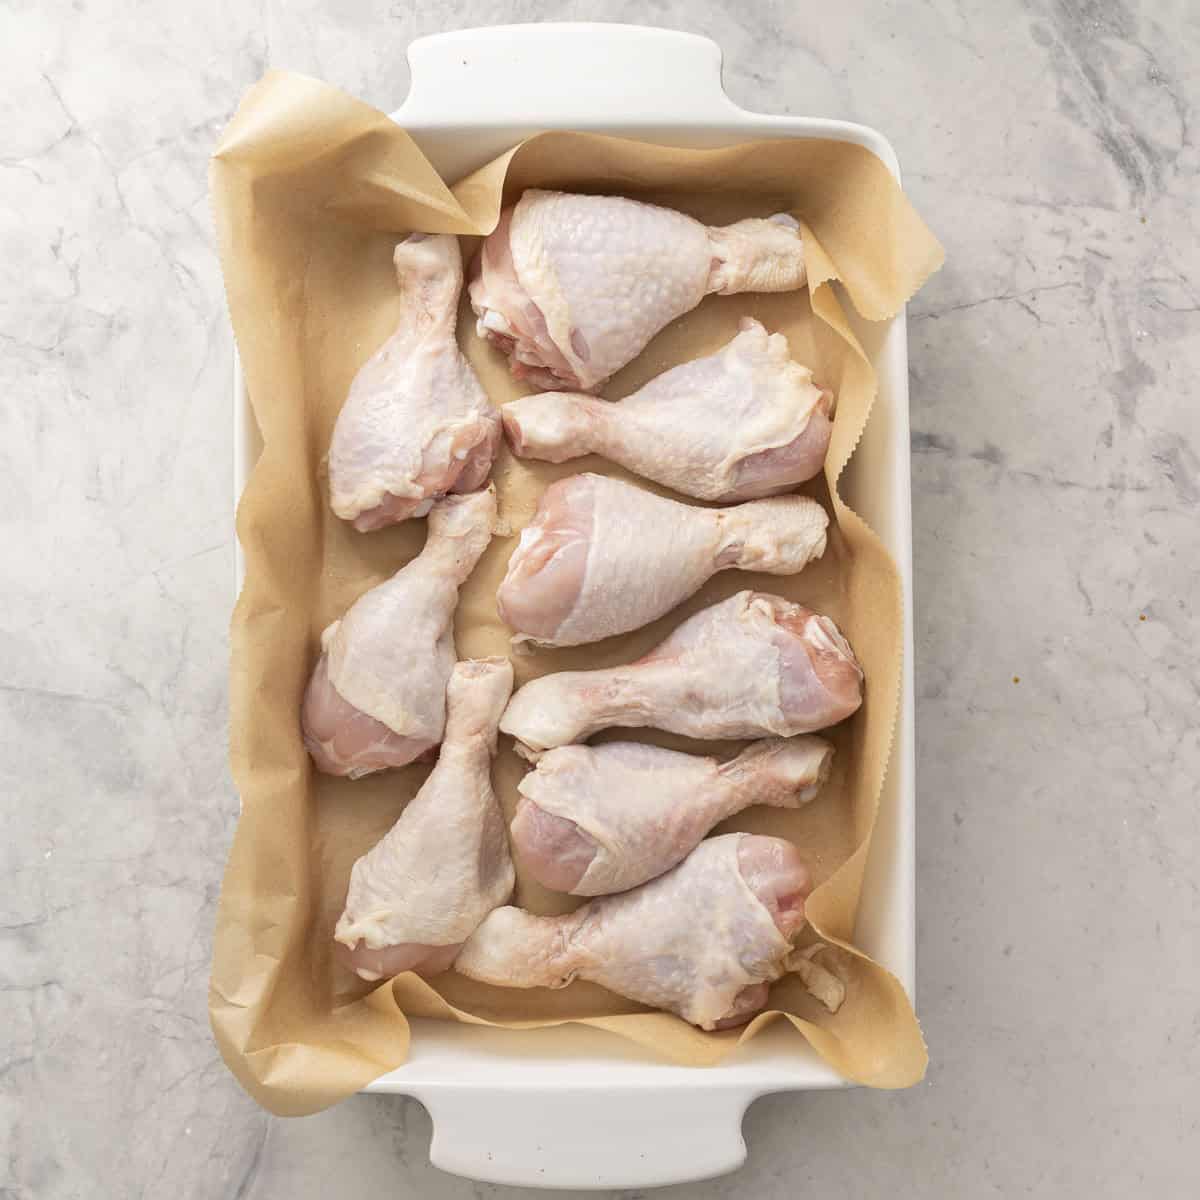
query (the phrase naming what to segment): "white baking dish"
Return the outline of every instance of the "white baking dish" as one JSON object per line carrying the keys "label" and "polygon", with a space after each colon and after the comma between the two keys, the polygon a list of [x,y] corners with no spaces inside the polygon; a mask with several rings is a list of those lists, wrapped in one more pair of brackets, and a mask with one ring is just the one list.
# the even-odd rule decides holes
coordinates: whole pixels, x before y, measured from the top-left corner
{"label": "white baking dish", "polygon": [[[434,1123],[430,1160],[438,1167],[475,1179],[530,1186],[585,1187],[650,1186],[703,1178],[734,1169],[745,1160],[741,1119],[751,1100],[766,1093],[844,1086],[841,1080],[783,1025],[772,1027],[717,1068],[685,1068],[657,1062],[618,1038],[575,1026],[524,1033],[416,1020],[410,1061],[365,1090],[410,1095],[424,1103]],[[721,88],[721,49],[705,37],[629,25],[547,24],[467,30],[420,39],[409,47],[410,95],[392,117],[409,131],[444,178],[452,182],[533,132],[555,128],[594,131],[684,146],[715,146],[762,138],[826,138],[854,142],[872,150],[899,179],[897,159],[887,140],[869,128],[835,121],[748,113],[732,103]],[[877,326],[858,321],[845,305],[878,373],[880,395],[845,479],[843,494],[881,536],[900,567],[905,605],[904,672],[897,736],[874,839],[857,930],[857,943],[895,974],[912,997],[914,986],[914,799],[911,522],[905,313]],[[239,370],[235,390],[235,486],[239,496],[261,447]],[[244,567],[237,548],[238,587]],[[855,485],[869,476],[869,493]]]}

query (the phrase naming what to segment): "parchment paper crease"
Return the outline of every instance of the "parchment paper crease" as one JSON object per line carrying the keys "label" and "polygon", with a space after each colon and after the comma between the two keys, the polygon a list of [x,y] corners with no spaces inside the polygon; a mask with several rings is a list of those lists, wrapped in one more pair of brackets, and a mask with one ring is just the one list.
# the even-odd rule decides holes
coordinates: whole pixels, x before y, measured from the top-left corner
{"label": "parchment paper crease", "polygon": [[[246,557],[246,581],[232,621],[231,759],[243,807],[226,871],[217,922],[210,1002],[213,1029],[225,1061],[251,1094],[276,1114],[305,1114],[330,1104],[405,1061],[413,1015],[528,1028],[578,1020],[630,1038],[652,1054],[695,1065],[713,1064],[780,1014],[842,1074],[872,1087],[905,1087],[923,1076],[927,1056],[915,1017],[898,981],[852,946],[856,909],[895,721],[901,665],[901,590],[896,568],[878,539],[840,499],[835,485],[867,422],[876,383],[829,282],[838,279],[862,316],[878,320],[895,313],[940,261],[940,249],[880,162],[859,146],[826,141],[772,141],[706,151],[673,149],[593,135],[550,133],[531,138],[450,189],[405,132],[377,111],[311,78],[272,72],[248,93],[213,158],[212,195],[229,306],[263,448],[241,502],[236,525]],[[548,670],[629,662],[697,608],[750,585],[781,593],[832,614],[853,644],[867,674],[866,700],[860,713],[830,734],[838,748],[836,773],[817,801],[799,813],[754,808],[726,826],[782,834],[800,846],[821,883],[808,904],[813,932],[837,948],[824,958],[847,983],[847,1001],[836,1015],[827,1014],[792,978],[774,986],[772,1010],[738,1033],[707,1034],[582,982],[558,992],[491,989],[448,973],[427,984],[410,975],[382,985],[364,985],[331,961],[331,937],[352,862],[393,822],[428,772],[418,766],[350,783],[313,773],[300,741],[298,710],[321,630],[363,591],[394,572],[424,541],[421,520],[369,536],[356,533],[329,512],[323,463],[332,426],[356,369],[391,332],[399,307],[390,254],[397,237],[413,229],[463,234],[465,255],[494,227],[501,204],[529,185],[614,192],[669,204],[713,224],[788,209],[803,222],[812,293],[712,298],[667,329],[604,392],[622,397],[668,366],[713,351],[732,336],[743,313],[787,334],[794,355],[838,394],[838,411],[825,478],[807,489],[830,506],[836,522],[824,560],[792,580],[723,572],[689,603],[646,629],[590,647],[513,656],[519,683]],[[508,652],[508,632],[495,615],[494,594],[518,534],[548,480],[582,469],[621,473],[597,458],[556,467],[514,461],[505,451],[494,472],[510,536],[496,538],[463,593],[456,626],[460,658]],[[465,306],[459,339],[496,404],[521,394],[498,355],[478,340]],[[493,774],[510,816],[523,767],[504,738]],[[521,879],[516,902],[539,912],[561,911],[573,903]],[[737,743],[708,743],[690,748],[728,754]],[[645,734],[665,744],[689,747],[684,739]]]}

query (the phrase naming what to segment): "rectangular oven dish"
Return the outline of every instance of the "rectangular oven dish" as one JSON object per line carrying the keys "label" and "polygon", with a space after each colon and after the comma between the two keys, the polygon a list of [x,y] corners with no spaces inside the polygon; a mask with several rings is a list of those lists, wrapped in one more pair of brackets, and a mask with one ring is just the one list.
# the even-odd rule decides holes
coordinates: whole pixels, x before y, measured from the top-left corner
{"label": "rectangular oven dish", "polygon": [[[367,1092],[411,1094],[429,1110],[434,1128],[430,1156],[436,1166],[474,1179],[546,1187],[632,1187],[682,1182],[735,1169],[746,1157],[740,1122],[749,1102],[766,1093],[844,1086],[843,1081],[794,1035],[777,1025],[765,1031],[720,1065],[699,1070],[653,1061],[630,1043],[576,1025],[525,1033],[416,1019],[409,1062],[369,1085]],[[898,180],[897,158],[884,137],[869,128],[835,121],[744,112],[721,89],[721,50],[705,37],[632,26],[567,24],[466,30],[417,40],[409,49],[411,93],[392,117],[409,132],[444,180],[455,181],[534,132],[555,129],[595,132],[684,147],[715,147],[759,139],[821,138],[852,142],[872,151]],[[856,933],[857,944],[898,978],[911,999],[914,991],[914,807],[911,528],[906,328],[904,310],[887,322],[865,323],[848,303],[844,309],[877,374],[878,393],[866,431],[841,481],[844,498],[877,532],[900,569],[904,603],[904,664],[895,739],[865,880]],[[240,373],[235,382],[235,489],[239,497],[262,447]],[[237,562],[239,590],[244,566],[239,545]]]}

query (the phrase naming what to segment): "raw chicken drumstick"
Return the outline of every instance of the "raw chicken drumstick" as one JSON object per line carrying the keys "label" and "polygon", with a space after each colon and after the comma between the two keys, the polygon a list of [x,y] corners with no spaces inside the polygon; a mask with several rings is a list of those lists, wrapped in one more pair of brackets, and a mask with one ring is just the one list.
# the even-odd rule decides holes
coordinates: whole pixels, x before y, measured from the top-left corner
{"label": "raw chicken drumstick", "polygon": [[465,943],[454,965],[461,974],[492,985],[515,987],[561,987],[580,977],[633,1000],[673,1012],[706,1030],[742,1023],[766,1006],[769,983],[784,975],[792,940],[804,924],[804,902],[811,888],[809,874],[795,847],[781,839],[734,833],[704,841],[680,864],[659,878],[625,893],[588,902],[572,913],[554,917],[537,917],[512,906],[494,910]]}
{"label": "raw chicken drumstick", "polygon": [[610,742],[595,747],[571,745],[546,752],[518,786],[522,798],[511,826],[513,849],[533,877],[547,887],[587,897],[624,891],[653,878],[682,860],[715,824],[753,804],[797,809],[813,799],[830,771],[834,748],[817,736],[759,740],[727,763],[640,743]]}
{"label": "raw chicken drumstick", "polygon": [[746,590],[694,614],[648,654],[628,666],[600,670],[560,672],[536,678],[517,691],[503,717],[500,728],[519,741],[518,750],[531,757],[550,748],[579,741],[606,727],[652,727],[699,739],[789,736],[829,727],[852,714],[862,702],[862,672],[851,649],[832,620],[780,597]]}
{"label": "raw chicken drumstick", "polygon": [[769,334],[759,322],[745,317],[739,334],[718,353],[670,369],[621,402],[612,403],[572,392],[548,392],[519,399],[502,407],[503,424],[511,447],[518,456],[558,463],[596,452],[635,473],[690,496],[711,501],[748,500],[787,490],[815,476],[823,465],[830,438],[832,394],[813,385],[811,371],[788,358],[788,343],[782,333]]}
{"label": "raw chicken drumstick", "polygon": [[307,688],[301,713],[304,741],[317,766],[326,773],[355,777],[408,763],[441,742],[445,719],[445,688],[456,658],[452,624],[460,588],[489,544],[496,517],[496,494],[490,486],[486,491],[445,498],[430,511],[425,549],[387,581],[367,592],[321,635],[322,652]]}
{"label": "raw chicken drumstick", "polygon": [[463,942],[487,914],[510,898],[515,882],[502,816],[490,779],[491,759],[496,749],[498,721],[511,692],[514,671],[508,659],[494,658],[458,662],[448,682],[445,738],[435,768],[387,834],[352,869],[345,909],[334,931],[339,958],[362,977],[371,981],[409,970],[428,976],[448,968]]}
{"label": "raw chicken drumstick", "polygon": [[833,762],[833,746],[815,737],[772,738],[752,743],[729,763],[636,742],[609,742],[596,746],[563,746],[546,752],[517,788],[522,798],[512,825],[512,847],[536,881],[549,888],[579,896],[597,896],[626,890],[662,874],[690,852],[716,823],[756,803],[797,810],[818,794]]}
{"label": "raw chicken drumstick", "polygon": [[499,417],[455,341],[458,302],[463,280],[461,253],[455,236],[411,234],[395,248],[394,260],[402,295],[402,308],[396,332],[357,373],[335,426],[329,456],[331,504],[335,514],[365,532],[427,512],[434,499],[450,492],[467,492],[482,487],[486,480],[500,439]]}
{"label": "raw chicken drumstick", "polygon": [[497,594],[499,614],[518,634],[517,641],[534,640],[547,645],[566,646],[591,642],[640,627],[660,617],[697,591],[716,572],[730,568],[781,574],[794,574],[825,551],[828,516],[819,503],[807,497],[789,496],[754,501],[726,509],[701,508],[666,499],[627,483],[595,474],[581,474],[554,482],[543,494],[533,521],[524,529]]}
{"label": "raw chicken drumstick", "polygon": [[790,291],[803,287],[806,277],[799,223],[786,214],[743,220],[725,227],[708,227],[677,211],[619,197],[571,194],[529,189],[512,208],[503,211],[497,229],[486,239],[469,293],[479,332],[510,356],[512,374],[541,388],[592,390],[636,356],[663,327],[697,306],[707,294]]}

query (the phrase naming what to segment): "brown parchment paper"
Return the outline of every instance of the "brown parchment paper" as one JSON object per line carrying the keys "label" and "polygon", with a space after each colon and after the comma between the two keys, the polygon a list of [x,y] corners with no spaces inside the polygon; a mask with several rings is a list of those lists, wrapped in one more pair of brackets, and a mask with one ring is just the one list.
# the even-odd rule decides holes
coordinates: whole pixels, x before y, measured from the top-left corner
{"label": "brown parchment paper", "polygon": [[[405,1061],[413,1015],[526,1028],[578,1020],[626,1036],[651,1054],[694,1065],[714,1064],[772,1020],[787,1019],[842,1075],[868,1085],[901,1088],[922,1078],[927,1056],[914,1014],[897,980],[851,944],[863,873],[895,722],[901,665],[901,589],[895,566],[877,538],[839,498],[836,483],[867,422],[876,382],[829,281],[840,280],[859,313],[876,320],[894,313],[940,262],[941,251],[876,157],[858,146],[824,141],[773,141],[707,151],[673,149],[593,135],[551,133],[533,137],[450,189],[406,134],[379,112],[313,79],[273,72],[248,93],[213,158],[212,193],[229,306],[263,448],[240,503],[236,527],[246,558],[246,581],[232,620],[231,760],[243,807],[223,881],[209,1000],[213,1028],[225,1061],[250,1093],[276,1114],[304,1114],[330,1104]],[[835,519],[825,559],[793,579],[723,572],[681,609],[635,633],[592,646],[513,655],[518,684],[546,671],[626,663],[660,641],[686,614],[745,587],[757,587],[803,601],[833,616],[854,646],[868,681],[862,711],[829,735],[837,745],[836,772],[816,802],[797,813],[753,808],[725,826],[787,836],[801,848],[820,883],[808,904],[813,936],[832,943],[829,962],[847,984],[847,1001],[831,1016],[791,978],[772,988],[771,1010],[740,1031],[712,1035],[581,982],[560,991],[494,989],[449,973],[426,983],[411,975],[369,986],[333,963],[331,937],[353,861],[392,824],[428,773],[416,766],[350,783],[312,772],[300,739],[299,705],[323,626],[421,549],[424,521],[363,536],[331,515],[323,461],[333,424],[356,369],[392,331],[399,308],[391,256],[397,237],[415,229],[464,235],[465,256],[495,224],[500,206],[529,185],[626,194],[673,206],[713,224],[787,209],[803,221],[812,293],[712,298],[665,330],[604,392],[623,397],[663,369],[723,346],[745,313],[786,334],[793,351],[839,399],[826,475],[807,489],[829,506]],[[497,618],[494,595],[517,537],[548,480],[582,469],[622,474],[596,457],[557,466],[516,461],[504,451],[494,470],[507,536],[497,536],[461,596],[455,630],[460,658],[509,652],[509,632]],[[496,404],[522,393],[500,356],[477,339],[464,298],[459,340]],[[524,766],[503,737],[493,779],[508,816]],[[515,901],[537,912],[561,912],[576,903],[520,878]],[[622,732],[705,753],[733,753],[738,743],[692,743],[668,735]]]}

